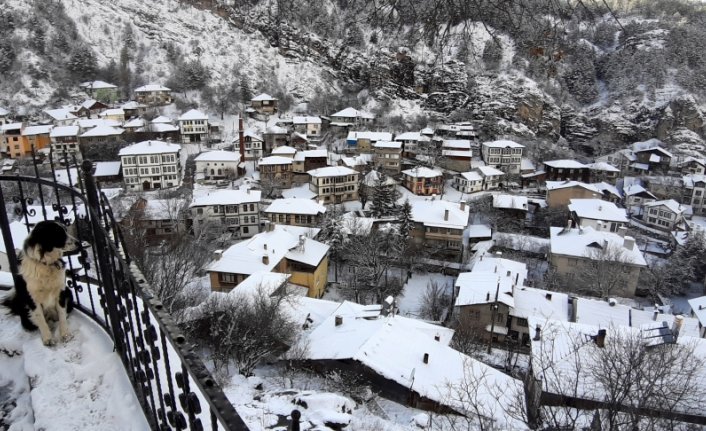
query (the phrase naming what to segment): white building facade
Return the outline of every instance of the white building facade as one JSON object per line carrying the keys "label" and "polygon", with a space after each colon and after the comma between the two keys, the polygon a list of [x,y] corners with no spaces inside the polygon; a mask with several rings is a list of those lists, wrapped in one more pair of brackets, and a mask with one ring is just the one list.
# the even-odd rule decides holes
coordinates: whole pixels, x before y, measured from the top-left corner
{"label": "white building facade", "polygon": [[127,190],[147,190],[176,187],[180,185],[182,173],[180,158],[180,145],[159,141],[145,141],[120,149],[119,155],[121,159],[124,185]]}

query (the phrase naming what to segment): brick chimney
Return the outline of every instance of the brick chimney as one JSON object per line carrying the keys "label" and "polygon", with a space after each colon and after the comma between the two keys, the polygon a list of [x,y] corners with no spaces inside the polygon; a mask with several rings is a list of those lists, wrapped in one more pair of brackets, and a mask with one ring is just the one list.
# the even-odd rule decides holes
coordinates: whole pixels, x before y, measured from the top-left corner
{"label": "brick chimney", "polygon": [[269,256],[267,254],[263,254],[262,259],[262,263],[265,265],[269,265]]}
{"label": "brick chimney", "polygon": [[244,132],[244,128],[242,114],[239,117],[239,150],[240,154],[241,162],[245,162],[245,149]]}
{"label": "brick chimney", "polygon": [[335,326],[341,326],[343,322],[343,317],[339,315],[336,315],[335,318]]}

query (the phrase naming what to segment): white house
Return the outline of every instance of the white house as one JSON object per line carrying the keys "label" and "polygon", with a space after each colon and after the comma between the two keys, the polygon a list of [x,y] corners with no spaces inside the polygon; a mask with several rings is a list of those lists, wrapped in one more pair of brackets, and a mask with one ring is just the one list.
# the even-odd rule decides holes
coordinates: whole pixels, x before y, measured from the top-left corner
{"label": "white house", "polygon": [[134,92],[137,102],[149,105],[164,105],[172,103],[171,89],[158,84],[148,84],[135,88]]}
{"label": "white house", "polygon": [[505,140],[499,140],[495,141],[487,142],[482,143],[481,150],[482,157],[486,164],[510,174],[519,174],[524,147],[525,146],[513,141]]}
{"label": "white house", "polygon": [[120,150],[119,154],[121,158],[123,173],[123,180],[127,190],[147,190],[163,188],[176,187],[180,184],[182,172],[180,158],[180,145],[158,141],[144,141],[139,143],[131,145]]}
{"label": "white house", "polygon": [[684,218],[685,207],[681,205],[673,199],[649,202],[643,205],[643,222],[648,225],[658,229],[671,231],[677,229],[682,225]]}
{"label": "white house", "polygon": [[207,141],[209,130],[209,124],[207,115],[195,109],[192,109],[181,115],[177,120],[180,128],[183,143]]}
{"label": "white house", "polygon": [[237,177],[238,171],[238,166],[241,162],[239,153],[232,151],[220,151],[213,151],[203,152],[195,158],[196,170],[196,174],[203,174],[203,178],[208,181],[222,179],[230,176],[233,178]]}
{"label": "white house", "polygon": [[598,199],[571,199],[568,208],[572,217],[578,224],[581,228],[591,227],[597,231],[602,231],[617,232],[620,227],[627,227],[629,221],[625,209],[619,208],[613,203]]}
{"label": "white house", "polygon": [[261,192],[245,188],[236,190],[219,190],[197,198],[190,204],[190,209],[194,230],[198,232],[208,225],[215,226],[221,226],[231,232],[238,238],[248,238],[260,232],[260,210]]}
{"label": "white house", "polygon": [[374,115],[364,111],[357,110],[351,107],[349,107],[335,113],[330,116],[332,125],[340,125],[344,126],[353,125],[369,124],[375,121],[375,117]]}
{"label": "white house", "polygon": [[307,138],[317,137],[321,135],[321,128],[322,122],[320,117],[312,116],[294,116],[293,119],[293,125],[296,131],[300,133],[305,134]]}
{"label": "white house", "polygon": [[359,173],[352,169],[341,166],[330,166],[307,171],[311,178],[309,187],[310,191],[316,193],[320,201],[326,203],[335,204],[358,199],[358,185]]}
{"label": "white house", "polygon": [[72,156],[76,156],[78,160],[81,158],[81,154],[79,150],[78,141],[79,127],[75,125],[68,126],[59,126],[52,128],[50,134],[51,148],[53,160],[63,162],[66,156],[70,162],[74,162]]}

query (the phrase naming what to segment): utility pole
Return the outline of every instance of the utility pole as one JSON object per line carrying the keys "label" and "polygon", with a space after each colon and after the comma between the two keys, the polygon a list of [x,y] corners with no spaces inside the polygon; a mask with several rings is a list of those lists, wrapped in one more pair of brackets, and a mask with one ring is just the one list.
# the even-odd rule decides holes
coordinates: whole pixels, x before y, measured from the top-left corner
{"label": "utility pole", "polygon": [[492,349],[492,342],[494,333],[495,323],[498,307],[498,301],[500,284],[500,280],[498,277],[494,303],[490,306],[492,307],[491,322],[490,335],[488,345],[487,353],[490,354]]}

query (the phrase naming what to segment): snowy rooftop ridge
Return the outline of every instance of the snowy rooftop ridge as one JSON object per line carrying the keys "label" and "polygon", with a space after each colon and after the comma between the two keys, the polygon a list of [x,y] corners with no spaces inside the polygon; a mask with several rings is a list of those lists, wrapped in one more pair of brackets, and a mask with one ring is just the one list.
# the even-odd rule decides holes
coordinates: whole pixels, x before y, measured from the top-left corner
{"label": "snowy rooftop ridge", "polygon": [[569,211],[575,212],[578,217],[595,220],[613,221],[616,222],[627,223],[628,221],[627,215],[625,209],[617,207],[614,203],[601,200],[602,199],[570,199],[570,203],[568,206]]}
{"label": "snowy rooftop ridge", "polygon": [[256,203],[261,201],[261,191],[258,190],[242,189],[237,190],[217,190],[206,195],[194,199],[190,205],[190,208],[213,205],[234,205],[246,203]]}
{"label": "snowy rooftop ridge", "polygon": [[205,151],[199,154],[195,159],[196,162],[240,162],[240,154],[234,151],[218,150],[214,151]]}
{"label": "snowy rooftop ridge", "polygon": [[609,247],[616,252],[607,254],[606,258],[620,258],[624,263],[629,265],[646,266],[647,264],[643,255],[631,237],[623,237],[615,233],[599,231],[595,230],[591,227],[572,229],[557,227],[550,227],[550,246],[552,254],[576,257],[592,258],[597,251],[606,251]]}
{"label": "snowy rooftop ridge", "polygon": [[298,198],[283,198],[274,200],[265,211],[265,213],[280,213],[293,214],[316,215],[326,213],[326,207],[310,199]]}
{"label": "snowy rooftop ridge", "polygon": [[149,141],[144,141],[131,145],[120,150],[119,155],[120,156],[156,154],[175,153],[179,152],[181,148],[180,145],[161,141],[151,140]]}

